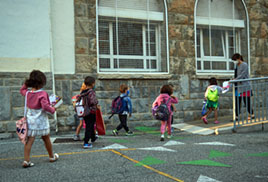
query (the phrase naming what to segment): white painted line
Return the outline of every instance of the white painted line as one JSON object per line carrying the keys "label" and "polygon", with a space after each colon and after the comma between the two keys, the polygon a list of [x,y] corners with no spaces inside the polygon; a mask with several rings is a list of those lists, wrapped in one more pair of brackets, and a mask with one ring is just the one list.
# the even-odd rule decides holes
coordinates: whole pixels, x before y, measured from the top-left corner
{"label": "white painted line", "polygon": [[146,148],[137,148],[137,150],[142,150],[157,151],[164,151],[175,152],[177,151],[169,149],[162,147],[150,147]]}
{"label": "white painted line", "polygon": [[203,145],[216,145],[229,146],[236,146],[233,144],[226,143],[220,142],[206,142],[202,143],[196,143],[194,144]]}
{"label": "white painted line", "polygon": [[186,124],[187,123],[182,123],[178,124],[175,124],[171,126],[177,129],[181,129],[180,130],[195,134],[203,135],[207,135],[214,134],[215,131],[211,129],[198,126]]}
{"label": "white painted line", "polygon": [[268,176],[263,176],[257,175],[254,177],[259,178],[267,178],[268,180]]}
{"label": "white painted line", "polygon": [[54,142],[56,139],[56,137],[50,137],[51,143],[55,143]]}
{"label": "white painted line", "polygon": [[166,146],[171,146],[176,145],[180,145],[184,144],[184,143],[176,141],[170,140],[172,141],[170,141],[163,145]]}
{"label": "white painted line", "polygon": [[128,148],[124,146],[119,144],[114,144],[107,146],[101,149],[126,149]]}
{"label": "white painted line", "polygon": [[198,182],[222,182],[217,180],[216,179],[210,178],[206,176],[200,175],[197,181]]}

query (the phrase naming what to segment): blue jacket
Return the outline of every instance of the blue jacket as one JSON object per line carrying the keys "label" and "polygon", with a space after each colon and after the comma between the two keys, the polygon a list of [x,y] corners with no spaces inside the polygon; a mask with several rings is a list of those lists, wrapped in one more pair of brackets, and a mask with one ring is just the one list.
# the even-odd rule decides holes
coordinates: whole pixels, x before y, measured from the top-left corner
{"label": "blue jacket", "polygon": [[131,114],[132,112],[132,103],[130,98],[126,93],[125,95],[124,93],[120,95],[121,98],[124,97],[122,101],[122,112],[123,110],[122,114]]}

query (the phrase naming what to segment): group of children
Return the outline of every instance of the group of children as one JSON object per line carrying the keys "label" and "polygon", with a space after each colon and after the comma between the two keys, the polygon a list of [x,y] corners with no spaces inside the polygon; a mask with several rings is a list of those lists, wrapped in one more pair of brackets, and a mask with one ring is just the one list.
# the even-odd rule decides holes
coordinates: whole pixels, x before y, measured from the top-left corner
{"label": "group of children", "polygon": [[[33,70],[30,74],[30,76],[23,85],[20,90],[21,94],[27,98],[27,108],[28,140],[24,147],[24,158],[23,167],[30,167],[34,165],[30,160],[30,156],[31,148],[36,136],[41,136],[44,142],[47,151],[49,155],[49,162],[55,162],[59,157],[59,155],[53,152],[49,134],[50,132],[50,128],[47,113],[48,112],[52,114],[56,111],[55,107],[51,106],[48,95],[43,89],[46,83],[46,76],[40,70]],[[97,138],[95,130],[96,116],[96,110],[100,108],[98,104],[98,100],[95,93],[95,78],[88,76],[85,79],[80,91],[80,95],[73,97],[73,102],[74,108],[77,101],[84,98],[89,110],[88,114],[79,118],[79,124],[76,131],[75,140],[80,140],[79,134],[84,120],[85,124],[85,134],[83,147],[87,149],[92,147],[92,143],[96,141],[98,137]],[[160,141],[164,141],[164,135],[167,126],[168,133],[167,138],[171,138],[171,125],[173,121],[173,111],[177,108],[173,105],[178,103],[178,99],[173,94],[173,85],[164,85],[160,90],[160,94],[153,103],[152,107],[160,106],[162,103],[166,103],[169,111],[169,115],[167,121],[161,121],[161,134]],[[129,130],[127,123],[128,116],[131,117],[132,113],[132,103],[129,94],[130,94],[128,85],[123,84],[119,87],[121,103],[122,105],[120,110],[119,117],[120,124],[112,132],[113,135],[117,136],[119,131],[123,128],[126,131],[126,135],[131,135],[134,133]],[[210,86],[207,88],[205,96],[207,99],[207,107],[209,110],[202,118],[207,125],[207,117],[214,109],[215,113],[215,123],[219,123],[217,119],[218,98],[218,94],[221,90],[221,88],[217,86],[217,82],[215,78],[210,79]],[[210,93],[217,90],[216,96],[212,97]]]}

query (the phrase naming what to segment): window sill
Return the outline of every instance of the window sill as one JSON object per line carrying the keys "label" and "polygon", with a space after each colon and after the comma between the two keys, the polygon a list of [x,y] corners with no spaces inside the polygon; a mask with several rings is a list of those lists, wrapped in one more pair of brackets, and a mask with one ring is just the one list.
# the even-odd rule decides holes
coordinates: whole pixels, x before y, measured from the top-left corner
{"label": "window sill", "polygon": [[211,77],[214,77],[219,80],[229,80],[233,78],[234,77],[234,73],[227,74],[211,73],[197,73],[194,77],[194,78],[199,79],[209,80]]}
{"label": "window sill", "polygon": [[136,79],[153,80],[167,80],[171,78],[173,76],[169,74],[164,74],[158,73],[160,74],[98,74],[97,76],[99,80],[123,80]]}

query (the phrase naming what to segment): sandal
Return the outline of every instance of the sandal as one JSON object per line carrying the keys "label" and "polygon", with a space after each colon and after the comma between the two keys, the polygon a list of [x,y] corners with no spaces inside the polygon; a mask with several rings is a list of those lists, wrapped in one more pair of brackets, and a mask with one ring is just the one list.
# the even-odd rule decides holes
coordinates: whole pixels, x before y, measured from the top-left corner
{"label": "sandal", "polygon": [[22,165],[23,168],[26,168],[34,166],[34,163],[33,163],[29,161],[30,162],[24,161]]}
{"label": "sandal", "polygon": [[59,156],[57,153],[55,153],[53,158],[49,158],[50,163],[51,162],[54,162],[58,160]]}

